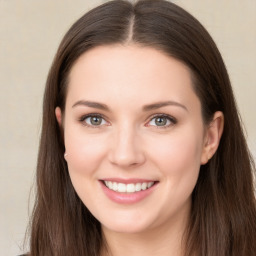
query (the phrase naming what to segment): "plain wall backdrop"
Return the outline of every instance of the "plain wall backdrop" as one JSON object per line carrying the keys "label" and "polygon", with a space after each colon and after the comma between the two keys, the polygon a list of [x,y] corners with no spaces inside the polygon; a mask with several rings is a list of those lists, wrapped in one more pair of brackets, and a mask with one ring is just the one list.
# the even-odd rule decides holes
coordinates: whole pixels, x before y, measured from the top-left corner
{"label": "plain wall backdrop", "polygon": [[[33,205],[33,192],[31,195],[29,208],[29,194],[34,181],[38,145],[40,134],[42,97],[47,74],[53,58],[62,37],[75,20],[87,11],[98,4],[107,1],[92,0],[0,0],[0,116],[0,250],[0,254],[6,256],[19,255],[28,221],[28,217]],[[256,74],[256,0],[177,0],[173,2],[183,7],[196,17],[208,30],[220,49],[228,70],[237,100],[238,106],[248,134],[248,142],[255,159],[256,155]]]}

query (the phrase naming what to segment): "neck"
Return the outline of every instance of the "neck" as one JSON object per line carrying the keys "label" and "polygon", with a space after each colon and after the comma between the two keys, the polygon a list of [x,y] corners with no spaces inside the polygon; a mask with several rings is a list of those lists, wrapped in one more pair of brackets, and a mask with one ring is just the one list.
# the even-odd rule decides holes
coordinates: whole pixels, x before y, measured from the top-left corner
{"label": "neck", "polygon": [[108,249],[102,252],[102,256],[126,256],[130,255],[137,256],[148,256],[152,255],[157,256],[171,256],[169,255],[178,256],[184,256],[184,247],[183,240],[186,229],[188,222],[188,218],[184,219],[185,218],[173,221],[170,221],[170,223],[166,223],[166,222],[162,225],[154,228],[148,229],[146,231],[138,233],[121,233],[110,230],[105,227],[102,227],[103,232],[106,242]]}

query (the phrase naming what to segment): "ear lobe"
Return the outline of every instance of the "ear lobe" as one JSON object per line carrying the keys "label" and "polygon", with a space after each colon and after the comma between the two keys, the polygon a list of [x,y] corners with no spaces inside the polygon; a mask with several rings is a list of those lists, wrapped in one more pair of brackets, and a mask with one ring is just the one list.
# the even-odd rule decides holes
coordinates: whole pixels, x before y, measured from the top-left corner
{"label": "ear lobe", "polygon": [[61,128],[62,125],[62,113],[60,107],[56,107],[55,110],[55,115],[58,123]]}
{"label": "ear lobe", "polygon": [[203,165],[207,163],[212,157],[214,155],[218,148],[223,131],[224,125],[224,116],[222,112],[218,111],[214,114],[212,121],[206,129],[204,144],[202,153],[201,158],[201,164]]}

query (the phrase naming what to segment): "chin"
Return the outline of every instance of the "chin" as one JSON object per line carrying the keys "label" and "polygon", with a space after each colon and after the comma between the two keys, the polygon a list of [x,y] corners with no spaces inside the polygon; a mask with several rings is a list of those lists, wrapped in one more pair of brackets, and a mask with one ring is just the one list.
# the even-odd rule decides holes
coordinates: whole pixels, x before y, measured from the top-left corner
{"label": "chin", "polygon": [[147,229],[148,228],[141,226],[139,226],[135,223],[127,225],[129,224],[125,223],[127,224],[122,223],[122,224],[115,223],[115,226],[109,225],[108,226],[102,225],[105,229],[107,229],[112,232],[119,233],[133,234],[137,233],[141,233]]}
{"label": "chin", "polygon": [[130,216],[129,219],[127,215],[127,217],[122,219],[119,216],[119,219],[114,217],[110,220],[100,221],[102,225],[102,227],[113,232],[122,233],[132,234],[133,233],[140,233],[145,231],[149,229],[154,221],[147,220],[144,218],[135,218]]}

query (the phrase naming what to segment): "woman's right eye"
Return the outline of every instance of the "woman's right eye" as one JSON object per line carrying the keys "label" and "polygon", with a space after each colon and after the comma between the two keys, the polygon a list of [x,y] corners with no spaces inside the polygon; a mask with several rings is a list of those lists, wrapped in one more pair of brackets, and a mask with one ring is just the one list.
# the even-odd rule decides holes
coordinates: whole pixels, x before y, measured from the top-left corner
{"label": "woman's right eye", "polygon": [[84,123],[85,123],[85,125],[93,127],[99,127],[108,123],[106,121],[103,117],[96,115],[88,115],[83,117],[82,117],[80,121]]}

